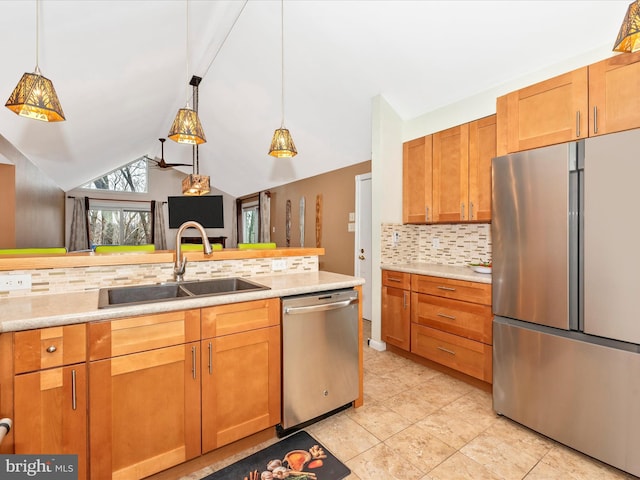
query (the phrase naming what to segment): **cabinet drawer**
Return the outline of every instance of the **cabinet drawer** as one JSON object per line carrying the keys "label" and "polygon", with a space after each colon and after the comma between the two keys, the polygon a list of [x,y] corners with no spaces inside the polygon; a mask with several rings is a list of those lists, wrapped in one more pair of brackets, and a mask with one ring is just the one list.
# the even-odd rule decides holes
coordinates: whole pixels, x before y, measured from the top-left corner
{"label": "cabinet drawer", "polygon": [[47,328],[17,332],[14,335],[14,357],[16,374],[77,363],[86,361],[86,324],[73,325]]}
{"label": "cabinet drawer", "polygon": [[268,299],[209,307],[202,309],[202,338],[208,338],[237,333],[272,326],[280,325],[280,298]]}
{"label": "cabinet drawer", "polygon": [[407,273],[399,272],[395,271],[383,270],[382,273],[382,285],[385,286],[407,290],[409,290],[411,286],[411,274]]}
{"label": "cabinet drawer", "polygon": [[489,383],[492,381],[492,347],[488,345],[417,324],[411,324],[411,352],[443,365]]}
{"label": "cabinet drawer", "polygon": [[411,286],[412,291],[427,294],[453,299],[487,305],[491,305],[492,288],[490,284],[436,277],[421,275],[412,275]]}
{"label": "cabinet drawer", "polygon": [[490,306],[443,298],[414,292],[411,298],[411,312],[412,322],[431,327],[488,344],[492,344],[492,312]]}
{"label": "cabinet drawer", "polygon": [[101,322],[93,322],[89,324],[89,354],[90,360],[94,360],[107,358],[196,341],[200,339],[200,310],[188,310],[134,317]]}

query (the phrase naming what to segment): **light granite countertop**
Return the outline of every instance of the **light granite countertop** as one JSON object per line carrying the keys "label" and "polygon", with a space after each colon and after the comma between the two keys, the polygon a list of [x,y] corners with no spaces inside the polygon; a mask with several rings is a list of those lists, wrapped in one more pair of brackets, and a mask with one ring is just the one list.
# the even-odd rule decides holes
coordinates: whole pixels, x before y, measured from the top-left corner
{"label": "light granite countertop", "polygon": [[483,283],[492,283],[492,275],[474,272],[469,266],[457,266],[433,264],[428,263],[414,262],[415,263],[395,264],[385,264],[380,267],[384,270],[391,270],[401,272],[432,276]]}
{"label": "light granite countertop", "polygon": [[351,288],[364,283],[364,279],[330,272],[316,271],[281,275],[246,277],[271,289],[266,290],[211,296],[196,297],[130,306],[98,309],[98,290],[64,294],[38,295],[0,299],[0,332],[7,332],[65,325],[133,316],[196,308],[276,297],[281,297],[346,288]]}

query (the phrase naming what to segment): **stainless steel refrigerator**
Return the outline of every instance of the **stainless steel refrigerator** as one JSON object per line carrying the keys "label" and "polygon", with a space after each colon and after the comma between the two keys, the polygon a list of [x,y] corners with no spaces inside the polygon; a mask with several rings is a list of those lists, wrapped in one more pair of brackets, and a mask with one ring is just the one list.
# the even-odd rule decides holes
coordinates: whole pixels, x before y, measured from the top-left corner
{"label": "stainless steel refrigerator", "polygon": [[636,198],[640,193],[640,130],[632,130],[495,158],[492,163],[493,195],[492,237],[494,334],[493,343],[493,398],[495,411],[575,449],[640,477],[640,298],[640,203]]}

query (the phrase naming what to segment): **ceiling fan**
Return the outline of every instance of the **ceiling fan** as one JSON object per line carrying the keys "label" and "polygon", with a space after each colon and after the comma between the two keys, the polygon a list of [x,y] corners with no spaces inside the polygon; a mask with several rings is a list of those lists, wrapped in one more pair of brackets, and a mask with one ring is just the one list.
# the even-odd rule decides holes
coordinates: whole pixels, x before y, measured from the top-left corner
{"label": "ceiling fan", "polygon": [[158,168],[163,169],[175,167],[180,166],[193,166],[192,164],[182,163],[166,163],[164,157],[164,142],[167,140],[164,138],[158,138],[161,143],[161,158],[159,159],[156,157],[153,159],[145,156],[148,160],[155,163]]}

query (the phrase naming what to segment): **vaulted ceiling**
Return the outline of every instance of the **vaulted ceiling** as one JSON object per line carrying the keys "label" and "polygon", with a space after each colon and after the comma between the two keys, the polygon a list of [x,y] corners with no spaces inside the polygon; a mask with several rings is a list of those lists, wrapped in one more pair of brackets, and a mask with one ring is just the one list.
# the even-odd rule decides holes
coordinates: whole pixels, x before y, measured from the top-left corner
{"label": "vaulted ceiling", "polygon": [[[43,75],[54,81],[67,121],[49,124],[19,117],[4,107],[0,112],[0,133],[67,191],[143,155],[160,157],[159,137],[166,137],[177,110],[185,105],[192,91],[188,84],[192,75],[201,76],[199,111],[208,142],[199,147],[200,169],[218,189],[239,196],[371,159],[371,98],[382,94],[402,118],[407,120],[613,42],[630,1],[518,1],[288,0],[284,2],[285,124],[291,131],[300,154],[291,159],[276,159],[267,155],[271,137],[281,120],[280,0],[189,0],[188,57],[187,52],[187,1],[166,0],[44,0],[40,1],[39,65]],[[5,102],[23,73],[34,71],[36,56],[36,2],[0,1],[0,43],[3,53],[0,74],[0,101]],[[192,148],[167,140],[164,154],[167,162],[191,162]]]}

